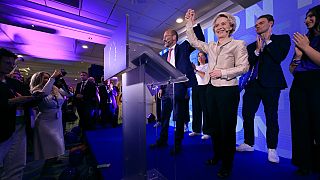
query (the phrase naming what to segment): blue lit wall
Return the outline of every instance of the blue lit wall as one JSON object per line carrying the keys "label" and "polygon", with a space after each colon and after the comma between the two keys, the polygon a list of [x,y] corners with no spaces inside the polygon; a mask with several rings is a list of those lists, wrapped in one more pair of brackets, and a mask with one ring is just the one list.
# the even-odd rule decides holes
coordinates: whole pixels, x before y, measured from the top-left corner
{"label": "blue lit wall", "polygon": [[[235,14],[237,21],[237,29],[233,36],[236,39],[240,39],[245,41],[249,44],[255,41],[256,35],[254,25],[257,17],[264,14],[272,14],[275,19],[275,24],[273,28],[273,34],[289,34],[291,38],[294,32],[306,33],[307,30],[304,24],[304,20],[307,10],[314,6],[319,4],[318,0],[264,0],[240,12]],[[291,135],[290,118],[289,95],[289,91],[293,78],[288,69],[291,60],[293,56],[293,42],[289,53],[286,59],[282,64],[282,65],[289,88],[282,91],[279,104],[279,124],[280,130],[279,137],[278,152],[280,156],[284,157],[291,158]],[[255,148],[262,151],[267,151],[266,142],[266,126],[263,105],[261,104],[255,118]],[[237,137],[237,142],[238,144],[243,142],[243,122],[241,113],[242,109],[242,99],[241,99],[238,110]],[[212,31],[212,27],[204,30],[204,32],[206,39],[213,39]],[[196,51],[190,57],[193,63],[197,63]]]}

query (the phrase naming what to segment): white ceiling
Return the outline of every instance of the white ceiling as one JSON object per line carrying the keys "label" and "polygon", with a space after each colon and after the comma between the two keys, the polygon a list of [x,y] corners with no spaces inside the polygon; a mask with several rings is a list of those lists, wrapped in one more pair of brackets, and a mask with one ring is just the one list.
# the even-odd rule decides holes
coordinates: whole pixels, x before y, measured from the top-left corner
{"label": "white ceiling", "polygon": [[[26,60],[31,62],[27,65],[38,67],[47,59],[46,63],[54,63],[61,64],[60,62],[72,61],[73,66],[77,66],[78,62],[82,62],[89,64],[103,64],[103,51],[104,45],[111,38],[120,22],[124,19],[125,14],[129,14],[129,39],[133,41],[146,44],[158,50],[162,48],[162,35],[165,29],[170,28],[176,29],[182,36],[184,31],[184,23],[178,24],[174,21],[179,17],[183,18],[187,9],[192,8],[196,10],[198,19],[197,20],[201,25],[208,26],[215,14],[221,11],[235,12],[254,4],[261,0],[13,0],[0,0],[0,46],[8,48],[17,53],[27,55]],[[81,46],[86,43],[90,48],[84,50]],[[34,65],[38,62],[40,65]]]}

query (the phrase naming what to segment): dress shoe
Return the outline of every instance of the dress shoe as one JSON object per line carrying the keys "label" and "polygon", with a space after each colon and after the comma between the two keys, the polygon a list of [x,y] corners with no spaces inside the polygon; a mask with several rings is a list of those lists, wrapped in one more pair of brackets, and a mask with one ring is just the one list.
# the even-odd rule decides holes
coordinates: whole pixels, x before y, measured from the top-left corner
{"label": "dress shoe", "polygon": [[152,149],[154,148],[158,148],[167,147],[168,146],[167,142],[158,142],[158,141],[155,143],[150,145],[151,150]]}
{"label": "dress shoe", "polygon": [[224,179],[230,176],[231,172],[231,170],[229,169],[221,168],[217,174],[218,177],[222,179]]}
{"label": "dress shoe", "polygon": [[213,166],[218,164],[220,160],[217,158],[211,158],[213,159],[209,159],[205,161],[205,164],[208,165]]}
{"label": "dress shoe", "polygon": [[170,152],[171,155],[176,155],[181,153],[181,146],[179,145],[180,146],[176,146],[171,149]]}

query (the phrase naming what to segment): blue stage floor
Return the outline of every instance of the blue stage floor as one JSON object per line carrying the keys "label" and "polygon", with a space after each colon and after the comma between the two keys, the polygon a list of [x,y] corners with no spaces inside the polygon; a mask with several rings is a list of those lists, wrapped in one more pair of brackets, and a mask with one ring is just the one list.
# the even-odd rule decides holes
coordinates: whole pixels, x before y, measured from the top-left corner
{"label": "blue stage floor", "polygon": [[[201,140],[201,136],[191,137],[190,138],[186,132],[183,144],[182,153],[176,156],[171,156],[169,152],[171,147],[173,144],[173,128],[170,129],[169,140],[169,145],[167,148],[157,149],[156,150],[148,148],[149,144],[155,143],[156,137],[156,129],[152,127],[152,124],[147,125],[147,165],[148,169],[156,169],[165,177],[170,180],[195,180],[218,179],[216,175],[219,169],[219,166],[206,166],[203,162],[212,156],[212,151],[211,140]],[[302,180],[310,179],[314,180],[319,179],[319,175],[317,174],[302,177],[295,174],[294,175],[295,167],[290,164],[290,159],[281,158],[279,164],[273,164],[268,162],[266,153],[257,151],[246,153],[236,153],[234,163],[234,167],[231,176],[227,179],[243,179],[247,180],[252,179],[267,180],[288,179],[293,180],[304,179]],[[122,179],[123,169],[122,130],[121,126],[116,128],[110,128],[92,131],[87,131],[87,140],[92,153],[98,163],[98,164],[107,163],[111,163],[110,168],[102,168],[101,172],[104,179],[113,180],[118,180]],[[160,127],[157,133],[159,134]]]}

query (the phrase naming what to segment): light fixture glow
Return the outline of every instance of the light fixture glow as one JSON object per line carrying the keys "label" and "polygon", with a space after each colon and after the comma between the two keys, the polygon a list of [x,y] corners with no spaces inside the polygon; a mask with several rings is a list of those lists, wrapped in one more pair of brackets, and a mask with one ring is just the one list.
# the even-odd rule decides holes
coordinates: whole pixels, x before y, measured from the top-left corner
{"label": "light fixture glow", "polygon": [[181,18],[177,18],[176,21],[178,23],[182,23],[183,21],[183,19]]}
{"label": "light fixture glow", "polygon": [[88,46],[86,45],[82,45],[82,48],[87,49],[88,49]]}
{"label": "light fixture glow", "polygon": [[22,55],[17,55],[17,57],[21,58],[22,57],[24,56]]}

